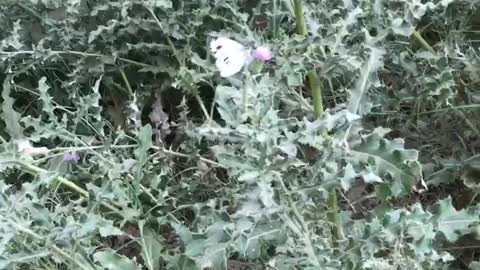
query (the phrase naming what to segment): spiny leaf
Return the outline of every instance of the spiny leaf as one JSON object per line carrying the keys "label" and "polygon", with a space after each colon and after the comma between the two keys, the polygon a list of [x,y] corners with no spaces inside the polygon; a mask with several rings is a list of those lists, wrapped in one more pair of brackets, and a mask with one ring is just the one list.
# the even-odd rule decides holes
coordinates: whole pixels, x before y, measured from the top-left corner
{"label": "spiny leaf", "polygon": [[140,128],[138,135],[139,144],[137,149],[135,149],[135,154],[137,161],[134,168],[135,176],[135,180],[133,184],[135,194],[139,193],[139,184],[142,179],[144,175],[143,168],[147,162],[148,156],[148,151],[152,144],[152,127],[148,124]]}
{"label": "spiny leaf", "polygon": [[451,197],[445,199],[438,202],[436,206],[436,211],[433,220],[437,226],[437,230],[441,232],[449,242],[455,242],[459,237],[463,235],[471,232],[470,226],[480,223],[479,216],[480,213],[478,209],[469,209],[471,210],[463,209],[458,211],[453,207]]}
{"label": "spiny leaf", "polygon": [[122,255],[120,255],[116,253],[112,250],[108,249],[108,250],[96,252],[93,256],[94,260],[98,263],[103,267],[110,270],[115,270],[119,269],[126,270],[137,270],[142,269],[139,267],[129,259],[126,257]]}
{"label": "spiny leaf", "polygon": [[10,96],[11,90],[11,81],[13,80],[11,76],[7,76],[4,81],[3,84],[2,99],[3,97],[2,110],[2,119],[5,123],[6,130],[7,130],[9,135],[13,138],[23,138],[23,129],[20,123],[21,118],[21,114],[16,111],[13,106],[15,100]]}
{"label": "spiny leaf", "polygon": [[141,168],[145,163],[148,157],[148,151],[152,145],[152,129],[149,123],[141,128],[138,134],[138,138],[139,144],[138,148],[135,150],[135,154],[137,158],[139,168]]}
{"label": "spiny leaf", "polygon": [[474,270],[480,270],[480,261],[474,261],[470,263],[469,268],[469,269]]}
{"label": "spiny leaf", "polygon": [[138,225],[140,229],[141,236],[142,256],[145,262],[146,266],[149,270],[160,270],[160,260],[162,252],[162,245],[158,239],[159,236],[156,233],[146,226],[144,221],[139,221]]}
{"label": "spiny leaf", "polygon": [[415,204],[412,209],[408,216],[408,225],[407,234],[413,238],[413,245],[415,253],[420,256],[424,256],[430,254],[434,251],[433,248],[433,242],[436,236],[436,233],[434,229],[434,225],[430,223],[431,218],[432,214],[426,211],[422,208],[420,204]]}
{"label": "spiny leaf", "polygon": [[402,194],[409,193],[418,181],[422,179],[420,163],[417,161],[418,155],[418,151],[414,150],[408,150],[404,149],[404,143],[402,139],[389,140],[381,138],[376,134],[373,134],[361,140],[361,142],[352,146],[352,155],[354,163],[362,163],[368,169],[366,175],[373,173],[384,181],[390,178],[394,181],[384,185],[390,189],[392,195],[396,197]]}
{"label": "spiny leaf", "polygon": [[183,255],[179,255],[181,256],[165,256],[166,258],[165,259],[168,263],[168,269],[179,270],[201,270],[202,268],[197,265],[196,262],[187,256]]}
{"label": "spiny leaf", "polygon": [[347,107],[350,112],[354,114],[364,115],[369,112],[370,108],[370,102],[368,99],[367,94],[373,79],[377,71],[383,64],[382,58],[385,53],[384,49],[374,48],[372,46],[369,58],[365,63],[360,76],[355,85],[355,88],[351,90],[350,94],[350,98]]}
{"label": "spiny leaf", "polygon": [[38,89],[40,94],[40,98],[42,102],[42,109],[48,116],[51,122],[52,121],[56,121],[56,118],[54,112],[54,107],[52,103],[52,98],[47,91],[51,88],[50,87],[46,82],[47,78],[46,77],[42,77],[38,82]]}
{"label": "spiny leaf", "polygon": [[6,49],[9,49],[9,47],[13,47],[16,50],[21,50],[24,45],[25,45],[22,41],[21,31],[22,29],[21,20],[18,20],[14,22],[14,26],[12,32],[11,30],[11,35],[4,39],[0,41],[0,51],[2,51]]}

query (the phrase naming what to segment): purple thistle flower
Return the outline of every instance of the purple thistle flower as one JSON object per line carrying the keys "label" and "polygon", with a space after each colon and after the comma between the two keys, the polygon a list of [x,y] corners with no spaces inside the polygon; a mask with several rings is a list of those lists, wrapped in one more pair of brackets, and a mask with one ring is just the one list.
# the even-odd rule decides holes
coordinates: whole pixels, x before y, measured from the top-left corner
{"label": "purple thistle flower", "polygon": [[264,62],[271,60],[273,57],[273,55],[271,51],[266,47],[259,47],[255,49],[253,53],[253,57],[257,60]]}
{"label": "purple thistle flower", "polygon": [[64,161],[73,161],[77,162],[80,158],[81,157],[77,154],[79,153],[73,152],[65,152],[63,158]]}

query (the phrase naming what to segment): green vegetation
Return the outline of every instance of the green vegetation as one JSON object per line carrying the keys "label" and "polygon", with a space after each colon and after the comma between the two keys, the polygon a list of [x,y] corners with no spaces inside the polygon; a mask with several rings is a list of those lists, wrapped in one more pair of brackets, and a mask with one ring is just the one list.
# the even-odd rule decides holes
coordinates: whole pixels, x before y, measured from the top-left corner
{"label": "green vegetation", "polygon": [[[0,160],[0,269],[80,269],[84,270],[145,269],[230,269],[329,269],[376,270],[417,269],[480,269],[480,55],[480,0],[317,1],[311,0],[202,0],[198,1],[80,0],[3,0],[0,6],[0,79],[1,83]],[[220,77],[209,43],[217,37],[231,38],[248,48],[267,47],[273,54],[273,60],[242,71],[230,77]]]}

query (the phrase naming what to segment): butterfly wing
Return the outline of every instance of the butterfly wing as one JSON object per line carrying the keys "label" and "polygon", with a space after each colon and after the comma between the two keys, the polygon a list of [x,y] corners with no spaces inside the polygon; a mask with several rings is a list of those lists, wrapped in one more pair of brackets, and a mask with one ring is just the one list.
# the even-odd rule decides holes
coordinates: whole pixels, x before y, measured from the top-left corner
{"label": "butterfly wing", "polygon": [[219,52],[226,50],[224,49],[231,50],[243,50],[245,49],[243,45],[231,39],[223,37],[220,37],[210,42],[210,48],[211,52],[215,55]]}
{"label": "butterfly wing", "polygon": [[220,76],[224,77],[228,77],[233,75],[241,71],[246,62],[246,58],[243,51],[238,51],[240,52],[231,52],[224,54],[220,55],[216,60],[216,65],[217,67],[220,71]]}
{"label": "butterfly wing", "polygon": [[210,43],[210,49],[216,59],[216,65],[219,70],[222,77],[228,77],[240,72],[243,67],[248,61],[248,53],[244,46],[237,42],[233,40],[226,38],[220,37]]}

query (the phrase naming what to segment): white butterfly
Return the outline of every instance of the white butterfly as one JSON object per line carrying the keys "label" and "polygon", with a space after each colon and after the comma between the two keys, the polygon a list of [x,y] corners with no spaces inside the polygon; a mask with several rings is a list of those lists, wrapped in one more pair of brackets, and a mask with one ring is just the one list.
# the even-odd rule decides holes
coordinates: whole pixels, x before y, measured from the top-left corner
{"label": "white butterfly", "polygon": [[228,77],[233,75],[241,71],[244,66],[249,63],[252,59],[251,55],[250,50],[246,48],[241,44],[235,41],[224,37],[220,37],[210,42],[210,49],[216,60],[215,64],[220,71],[220,75],[223,77]]}

